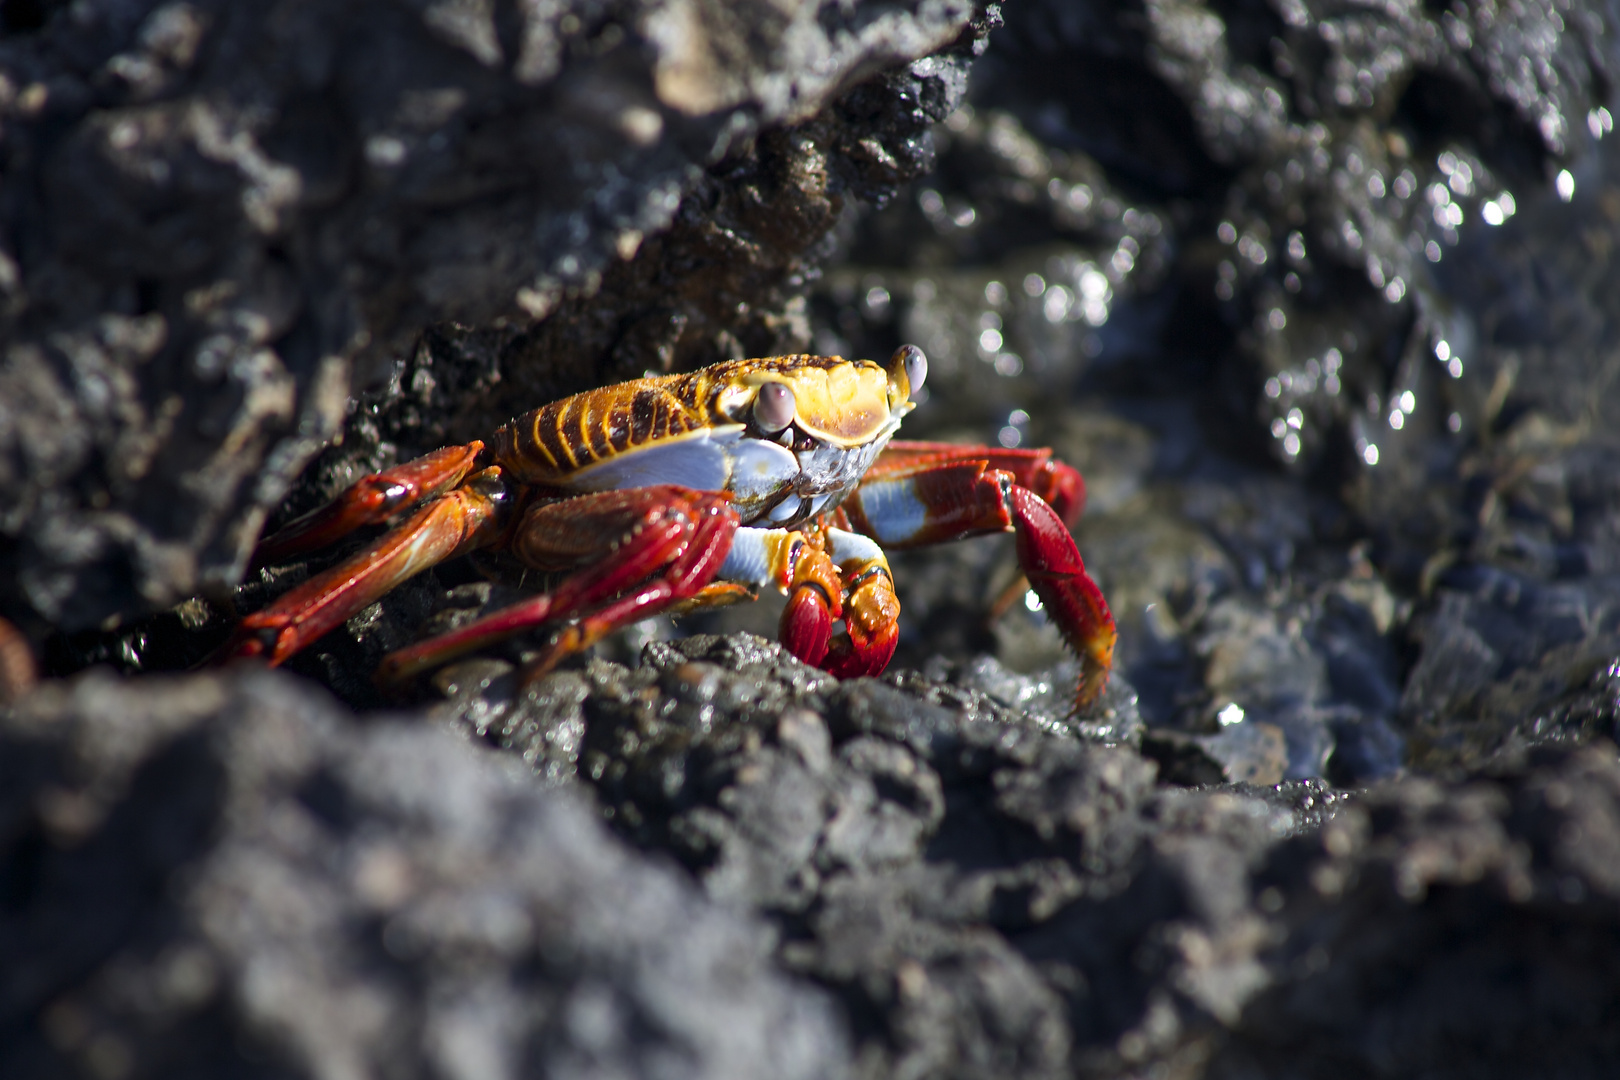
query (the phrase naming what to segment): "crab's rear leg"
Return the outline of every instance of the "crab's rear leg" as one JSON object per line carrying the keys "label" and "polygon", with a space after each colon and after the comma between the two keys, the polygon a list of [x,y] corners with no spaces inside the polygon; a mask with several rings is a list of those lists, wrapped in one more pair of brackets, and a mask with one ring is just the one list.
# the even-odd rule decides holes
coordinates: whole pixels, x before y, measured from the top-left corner
{"label": "crab's rear leg", "polygon": [[667,485],[602,492],[534,506],[517,526],[512,548],[525,562],[541,567],[598,556],[552,590],[495,612],[464,627],[387,655],[376,676],[380,685],[398,685],[426,670],[522,632],[569,620],[524,677],[531,680],[615,630],[700,595],[726,559],[739,520],[726,495]]}
{"label": "crab's rear leg", "polygon": [[468,444],[445,447],[401,465],[362,478],[324,506],[297,518],[258,544],[251,559],[254,567],[267,566],[329,545],[361,527],[383,523],[418,504],[455,487],[472,472],[484,443],[475,441]]}
{"label": "crab's rear leg", "polygon": [[216,655],[220,659],[263,657],[272,665],[280,664],[413,576],[438,563],[495,542],[501,536],[507,491],[499,469],[491,466],[465,481],[455,490],[438,497],[362,551],[281,596],[266,607],[244,618],[234,635]]}
{"label": "crab's rear leg", "polygon": [[978,460],[950,460],[937,464],[920,463],[870,474],[841,507],[854,528],[890,548],[918,547],[988,532],[1015,532],[1019,565],[1048,613],[1081,660],[1081,676],[1076,696],[1077,708],[1093,702],[1104,688],[1111,665],[1116,632],[1113,618],[1099,589],[1087,573],[1071,534],[1059,514],[1033,491],[1017,483],[1014,472],[989,468],[989,450]]}

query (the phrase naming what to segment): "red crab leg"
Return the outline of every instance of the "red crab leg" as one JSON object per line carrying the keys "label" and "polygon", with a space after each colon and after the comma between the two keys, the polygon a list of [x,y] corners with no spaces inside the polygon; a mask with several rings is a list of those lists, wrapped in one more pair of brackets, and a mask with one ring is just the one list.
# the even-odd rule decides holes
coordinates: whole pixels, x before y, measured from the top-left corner
{"label": "red crab leg", "polygon": [[702,610],[724,607],[759,600],[758,589],[739,583],[715,580],[694,595],[671,605],[664,614],[679,616]]}
{"label": "red crab leg", "polygon": [[37,662],[27,639],[20,630],[7,620],[0,618],[0,707],[19,700],[37,684],[39,678]]}
{"label": "red crab leg", "polygon": [[406,463],[362,478],[324,506],[299,517],[259,543],[251,559],[254,567],[273,565],[294,556],[324,547],[365,525],[380,524],[420,502],[455,487],[471,472],[484,445],[476,440],[466,445],[446,447]]}
{"label": "red crab leg", "polygon": [[246,617],[218,655],[220,659],[263,657],[274,667],[345,621],[417,573],[440,562],[493,542],[501,533],[500,509],[505,493],[499,469],[492,467],[479,473],[452,492],[435,499],[402,524],[384,535],[368,548],[274,600],[269,606]]}
{"label": "red crab leg", "polygon": [[930,466],[969,461],[987,461],[989,469],[1011,472],[1015,483],[1032,491],[1050,505],[1071,529],[1083,512],[1086,496],[1083,478],[1076,469],[1054,458],[1050,448],[1004,448],[937,442],[895,440],[890,442],[866,475],[868,479],[878,479],[887,474],[913,471],[920,465]]}
{"label": "red crab leg", "polygon": [[558,588],[502,609],[459,629],[389,654],[376,675],[380,685],[397,685],[432,667],[522,632],[576,617],[525,673],[525,682],[547,672],[566,656],[587,647],[614,630],[699,595],[715,576],[727,554],[739,520],[726,495],[668,485],[603,492],[536,506],[520,523],[514,546],[528,561],[544,564],[546,554],[575,556],[584,537],[604,557],[565,580]]}
{"label": "red crab leg", "polygon": [[987,468],[992,451],[976,461],[953,460],[939,466],[921,463],[868,477],[841,506],[854,528],[888,547],[915,547],[993,531],[1015,532],[1019,565],[1048,612],[1082,662],[1075,706],[1082,707],[1095,700],[1106,684],[1115,641],[1114,622],[1102,594],[1086,572],[1074,540],[1058,513],[1033,492],[1017,483],[1014,472]]}
{"label": "red crab leg", "polygon": [[[914,472],[919,467],[974,461],[988,461],[988,468],[1012,473],[1016,484],[1031,490],[1055,511],[1071,532],[1084,511],[1086,489],[1081,473],[1065,463],[1054,459],[1050,448],[1002,448],[935,442],[897,440],[889,444],[866,476],[873,479],[889,474]],[[1030,587],[1027,577],[1021,574],[990,605],[988,619],[993,622],[1004,615]]]}

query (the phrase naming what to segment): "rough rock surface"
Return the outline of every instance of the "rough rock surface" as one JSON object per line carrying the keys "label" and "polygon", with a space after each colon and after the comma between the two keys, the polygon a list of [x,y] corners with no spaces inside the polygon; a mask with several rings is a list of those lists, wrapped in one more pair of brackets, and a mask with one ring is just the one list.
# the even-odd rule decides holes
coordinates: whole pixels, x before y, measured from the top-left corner
{"label": "rough rock surface", "polygon": [[637,859],[576,801],[542,791],[445,732],[402,720],[361,724],[329,698],[287,676],[250,673],[148,680],[132,690],[99,673],[34,694],[0,729],[0,958],[0,1075],[35,1076],[747,1077],[835,1078],[848,1072],[847,1037],[829,998],[773,970],[770,933],[758,920],[704,900],[678,872]]}
{"label": "rough rock surface", "polygon": [[[940,375],[914,425],[931,433],[1054,448],[1085,471],[1091,494],[1080,546],[1122,624],[1120,655],[1169,776],[1368,781],[1410,764],[1447,771],[1530,742],[1616,734],[1604,674],[1620,654],[1611,599],[1620,507],[1614,487],[1620,147],[1613,135],[1614,9],[1395,4],[1376,12],[1297,4],[1032,5],[1012,6],[973,73],[967,105],[941,125],[938,167],[895,210],[863,215],[844,257],[811,299],[818,351],[866,354],[897,338],[922,344]],[[991,651],[1012,668],[1038,670],[1056,656],[1050,630],[1016,612],[987,631],[981,614],[1012,575],[1007,549],[984,545],[902,562],[897,575],[908,620],[902,658]]]}
{"label": "rough rock surface", "polygon": [[[110,2],[6,5],[7,35],[0,43],[0,132],[6,196],[0,204],[0,326],[6,345],[0,376],[0,602],[13,620],[78,629],[235,585],[263,522],[309,457],[339,429],[349,388],[382,383],[425,325],[441,321],[526,326],[600,287],[603,273],[673,221],[685,198],[703,218],[720,197],[703,170],[743,154],[762,127],[806,119],[862,78],[974,36],[966,0],[932,0],[875,18],[818,6],[716,2],[537,4],[366,1],[305,5]],[[713,358],[716,308],[691,319],[686,297],[642,292],[573,307],[539,335],[544,367],[519,386],[575,389],[612,377],[612,349],[626,365],[666,349]],[[747,339],[744,303],[766,322],[802,237],[755,238],[720,227],[720,234],[689,239],[690,259],[729,262],[765,248],[765,266],[727,292],[699,274],[695,282]],[[909,154],[863,132],[852,147],[867,173],[905,172]],[[770,175],[731,196],[770,213]],[[832,180],[809,159],[795,158],[809,185],[823,190]],[[917,77],[961,84],[948,58]],[[656,255],[641,276],[684,273]]]}
{"label": "rough rock surface", "polygon": [[[1156,766],[1130,747],[1034,721],[979,691],[909,675],[838,683],[759,639],[740,636],[653,644],[636,670],[604,661],[553,677],[515,703],[499,694],[500,672],[463,665],[463,687],[432,719],[354,718],[292,677],[247,674],[148,679],[131,689],[103,672],[52,685],[0,718],[6,797],[0,822],[1,1045],[6,1075],[503,1075],[993,1077],[1342,1075],[1513,1076],[1540,1069],[1595,1078],[1620,1051],[1615,943],[1620,911],[1620,763],[1611,744],[1539,751],[1456,789],[1413,777],[1353,798],[1314,782],[1190,789],[1156,783]],[[621,835],[676,856],[710,896],[704,901],[677,869],[642,865],[574,797],[588,790]],[[513,769],[443,727],[506,747]],[[744,907],[776,922],[768,935]]]}
{"label": "rough rock surface", "polygon": [[[0,610],[45,643],[46,683],[0,718],[0,1072],[15,1075],[751,1075],[761,1052],[777,1074],[931,1077],[1608,1077],[1620,1055],[1615,864],[1620,864],[1620,396],[1620,188],[1614,3],[1021,2],[1007,7],[664,3],[50,4],[0,4],[0,328]],[[1074,667],[1045,616],[1021,603],[988,618],[1015,578],[1010,546],[993,538],[894,558],[903,611],[897,666],[884,678],[840,683],[781,655],[769,603],[638,626],[525,692],[512,674],[539,643],[523,638],[435,673],[407,704],[360,720],[288,677],[136,675],[190,667],[247,611],[334,558],[265,569],[229,595],[258,522],[299,513],[366,471],[487,429],[548,397],[630,375],[785,349],[883,357],[903,341],[927,350],[931,379],[906,435],[1054,447],[1089,479],[1079,542],[1122,627],[1115,680],[1098,710],[1065,716]],[[362,713],[383,706],[369,677],[381,653],[516,598],[519,584],[496,558],[447,564],[392,593],[289,665]],[[211,597],[128,621],[204,585]]]}
{"label": "rough rock surface", "polygon": [[1346,1065],[1370,1075],[1513,1076],[1556,1062],[1559,1075],[1598,1076],[1620,1050],[1614,938],[1620,901],[1620,765],[1613,743],[1536,753],[1450,792],[1429,779],[1400,780],[1355,800],[1314,780],[1266,787],[1221,784],[1192,790],[1157,783],[1156,764],[1113,736],[1014,711],[983,690],[906,675],[838,683],[758,639],[701,637],[647,646],[639,669],[603,662],[549,679],[514,700],[500,666],[481,661],[452,670],[447,719],[520,757],[551,784],[585,778],[621,835],[681,858],[714,897],[769,912],[782,926],[782,963],[837,990],[862,1038],[862,1075],[967,1077],[1104,1075],[1337,1076]]}

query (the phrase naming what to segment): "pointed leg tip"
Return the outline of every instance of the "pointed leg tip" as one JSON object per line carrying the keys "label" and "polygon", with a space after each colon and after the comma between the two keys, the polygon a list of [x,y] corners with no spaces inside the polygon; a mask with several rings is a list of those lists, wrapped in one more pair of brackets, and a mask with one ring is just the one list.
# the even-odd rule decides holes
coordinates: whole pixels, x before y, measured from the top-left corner
{"label": "pointed leg tip", "polygon": [[397,696],[408,686],[414,673],[406,664],[400,661],[395,653],[387,654],[372,675],[372,684],[382,694],[389,697]]}
{"label": "pointed leg tip", "polygon": [[1081,665],[1081,670],[1074,701],[1076,713],[1085,711],[1100,701],[1107,687],[1112,670],[1113,658],[1117,635],[1111,615],[1103,607],[1097,630],[1085,636],[1076,649]]}
{"label": "pointed leg tip", "polygon": [[516,680],[516,688],[519,693],[526,692],[532,687],[557,669],[563,657],[559,656],[554,658],[544,658],[521,669]]}
{"label": "pointed leg tip", "polygon": [[1105,669],[1100,671],[1083,673],[1078,683],[1074,700],[1073,714],[1079,714],[1088,711],[1101,700],[1107,687],[1110,672]]}
{"label": "pointed leg tip", "polygon": [[295,650],[286,647],[283,638],[286,628],[277,626],[253,625],[244,621],[227,641],[206,658],[201,666],[215,668],[244,661],[257,661],[268,667],[279,667]]}

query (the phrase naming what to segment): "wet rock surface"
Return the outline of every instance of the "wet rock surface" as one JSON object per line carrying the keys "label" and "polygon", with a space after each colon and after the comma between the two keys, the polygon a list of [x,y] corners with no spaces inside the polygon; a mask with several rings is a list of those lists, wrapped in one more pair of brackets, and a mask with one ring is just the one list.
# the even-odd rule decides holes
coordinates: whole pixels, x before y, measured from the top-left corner
{"label": "wet rock surface", "polygon": [[[1609,1076],[1620,1057],[1614,865],[1620,864],[1620,396],[1620,180],[1612,4],[1049,3],[992,8],[582,4],[0,6],[0,320],[0,613],[24,628],[51,677],[0,716],[0,1074],[23,1075],[1159,1076]],[[1079,545],[1121,624],[1115,680],[1097,708],[1067,715],[1075,665],[1043,614],[1016,594],[1012,545],[994,538],[893,557],[903,611],[897,664],[884,678],[837,682],[771,645],[779,604],[642,624],[528,688],[516,676],[542,642],[523,638],[445,668],[391,702],[369,680],[383,653],[517,599],[525,585],[500,555],[443,565],[406,585],[291,662],[292,675],[160,675],[201,662],[232,623],[341,554],[241,575],[253,538],[372,470],[488,429],[547,398],[641,373],[790,349],[881,358],[906,341],[928,352],[931,377],[907,436],[1054,448],[1088,478]]]}
{"label": "wet rock surface", "polygon": [[[1013,10],[974,69],[968,104],[940,125],[938,166],[896,210],[866,215],[812,301],[820,351],[863,353],[892,338],[920,343],[943,374],[908,428],[1011,445],[1051,445],[1086,473],[1091,499],[1077,536],[1122,625],[1119,662],[1136,689],[1161,762],[1231,779],[1325,778],[1363,784],[1411,764],[1438,773],[1540,740],[1615,735],[1609,707],[1590,704],[1620,648],[1609,613],[1613,525],[1614,243],[1620,228],[1608,15],[1410,7],[1352,14],[1313,7],[1160,5],[1139,11],[1037,4]],[[903,639],[901,656],[920,664],[933,651],[989,651],[1016,669],[1049,664],[1053,640],[1016,611],[991,628],[980,615],[1012,575],[1008,553],[981,546],[901,567],[901,600],[932,632]]]}

